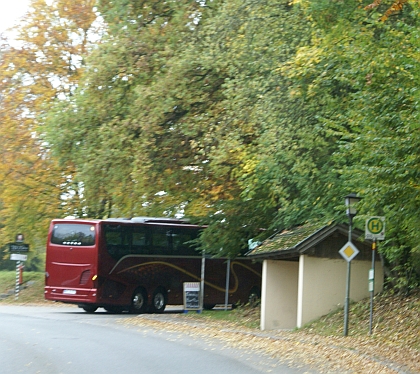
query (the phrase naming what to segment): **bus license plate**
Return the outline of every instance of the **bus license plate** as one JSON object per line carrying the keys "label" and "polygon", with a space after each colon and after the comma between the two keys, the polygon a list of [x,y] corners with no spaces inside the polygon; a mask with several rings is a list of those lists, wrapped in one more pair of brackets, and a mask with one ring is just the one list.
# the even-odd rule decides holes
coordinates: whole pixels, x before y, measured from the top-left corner
{"label": "bus license plate", "polygon": [[76,294],[76,290],[63,290],[63,294],[68,295],[74,295]]}

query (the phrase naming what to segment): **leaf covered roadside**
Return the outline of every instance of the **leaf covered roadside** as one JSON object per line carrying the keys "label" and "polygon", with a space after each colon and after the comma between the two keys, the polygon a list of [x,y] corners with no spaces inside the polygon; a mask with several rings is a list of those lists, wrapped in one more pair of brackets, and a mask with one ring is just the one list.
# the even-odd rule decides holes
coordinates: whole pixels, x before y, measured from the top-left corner
{"label": "leaf covered roadside", "polygon": [[[293,331],[263,331],[259,330],[260,308],[240,307],[232,311],[205,311],[201,314],[192,313],[186,314],[146,314],[120,320],[126,324],[183,332],[201,338],[220,338],[228,344],[247,349],[259,349],[295,366],[302,365],[309,366],[320,372],[339,373],[347,372],[356,373],[420,373],[420,289],[406,297],[384,293],[375,297],[373,317],[373,335],[369,337],[369,299],[351,305],[349,315],[349,337],[343,337],[343,312],[342,308],[317,320],[301,329]],[[24,274],[25,283],[31,282],[26,288],[22,289],[17,300],[12,296],[0,301],[0,304],[9,303],[24,305],[48,305],[63,306],[67,304],[52,303],[45,301],[43,295],[43,273],[28,272]],[[0,272],[0,294],[14,287],[14,272]]]}
{"label": "leaf covered roadside", "polygon": [[258,349],[295,367],[304,366],[319,372],[328,373],[420,373],[420,290],[408,297],[386,294],[376,296],[374,302],[373,327],[373,336],[369,335],[369,299],[351,305],[349,336],[343,337],[343,314],[342,310],[330,314],[300,329],[293,331],[278,330],[270,331],[261,331],[255,326],[259,321],[259,308],[241,307],[230,312],[222,323],[217,311],[205,312],[201,315],[196,313],[184,314],[145,315],[123,320],[125,324],[139,325],[153,328],[185,333],[200,338],[217,338],[225,341],[227,345],[245,349]]}

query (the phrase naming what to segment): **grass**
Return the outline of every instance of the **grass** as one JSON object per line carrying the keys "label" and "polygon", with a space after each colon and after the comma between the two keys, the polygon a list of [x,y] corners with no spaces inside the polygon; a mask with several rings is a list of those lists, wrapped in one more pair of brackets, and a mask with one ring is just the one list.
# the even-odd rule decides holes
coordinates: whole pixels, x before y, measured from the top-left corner
{"label": "grass", "polygon": [[0,303],[11,303],[15,302],[24,303],[35,303],[44,302],[44,272],[23,272],[23,283],[19,290],[18,300],[15,300],[16,276],[16,271],[0,271],[0,295],[4,294],[8,294],[11,296],[0,300]]}
{"label": "grass", "polygon": [[[420,351],[420,290],[416,290],[411,295],[404,297],[390,293],[384,293],[375,297],[373,306],[372,332],[374,338],[391,343],[396,346],[405,347],[409,347]],[[356,337],[368,336],[369,332],[370,302],[369,298],[359,302],[351,304],[349,312],[349,335]],[[339,310],[322,317],[304,327],[305,331],[325,336],[342,336],[344,315],[342,310]]]}

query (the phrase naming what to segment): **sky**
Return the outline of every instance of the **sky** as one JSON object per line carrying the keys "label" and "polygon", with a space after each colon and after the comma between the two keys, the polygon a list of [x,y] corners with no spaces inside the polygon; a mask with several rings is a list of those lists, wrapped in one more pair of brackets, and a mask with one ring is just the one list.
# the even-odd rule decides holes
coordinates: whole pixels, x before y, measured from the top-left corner
{"label": "sky", "polygon": [[4,31],[8,28],[12,26],[19,18],[23,16],[26,11],[27,11],[30,0],[0,0],[0,33]]}

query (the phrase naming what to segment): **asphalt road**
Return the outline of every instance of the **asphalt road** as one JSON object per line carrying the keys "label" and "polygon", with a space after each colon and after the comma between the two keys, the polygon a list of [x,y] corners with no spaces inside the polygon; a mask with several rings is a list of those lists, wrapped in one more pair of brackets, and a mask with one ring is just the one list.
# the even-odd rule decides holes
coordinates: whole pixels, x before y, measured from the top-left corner
{"label": "asphalt road", "polygon": [[172,373],[193,374],[276,373],[291,374],[304,373],[304,369],[293,369],[269,357],[255,351],[227,348],[224,343],[215,339],[200,339],[178,333],[167,332],[127,325],[121,322],[132,315],[113,315],[100,310],[93,314],[88,314],[76,307],[37,307],[0,305],[0,374],[30,373],[35,374],[91,374]]}

